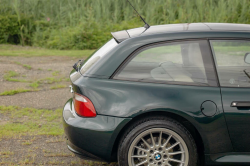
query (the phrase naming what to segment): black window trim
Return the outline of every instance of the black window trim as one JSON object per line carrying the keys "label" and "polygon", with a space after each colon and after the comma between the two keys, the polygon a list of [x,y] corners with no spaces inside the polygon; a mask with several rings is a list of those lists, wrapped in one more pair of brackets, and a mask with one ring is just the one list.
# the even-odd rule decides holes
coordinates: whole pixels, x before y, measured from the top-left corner
{"label": "black window trim", "polygon": [[227,38],[223,38],[217,37],[219,38],[214,37],[212,38],[208,38],[208,42],[210,46],[211,54],[212,52],[212,57],[213,59],[216,72],[218,84],[220,88],[238,88],[245,89],[243,88],[249,89],[250,87],[238,87],[226,86],[222,86],[220,83],[218,72],[217,66],[216,63],[215,54],[213,50],[213,48],[211,42],[213,40],[245,40],[250,42],[250,38],[235,37],[233,38],[231,37]]}
{"label": "black window trim", "polygon": [[[190,39],[185,39],[171,40],[146,44],[138,48],[131,53],[119,66],[111,76],[110,79],[118,80],[135,82],[152,83],[162,84],[173,85],[183,85],[190,86],[209,87],[219,87],[219,82],[215,63],[210,44],[208,38],[188,38]],[[148,81],[140,80],[134,80],[130,78],[127,79],[117,78],[116,77],[125,67],[133,58],[141,52],[145,50],[150,47],[154,47],[156,45],[166,44],[171,43],[180,42],[184,42],[186,41],[206,41],[207,48],[209,49],[208,56],[210,57],[214,72],[216,85],[204,84],[200,83],[177,82],[179,81],[162,81],[156,80],[152,81],[146,80]],[[205,71],[207,72],[205,65],[205,63],[204,62]],[[202,55],[202,60],[203,58],[203,54],[201,51]]]}

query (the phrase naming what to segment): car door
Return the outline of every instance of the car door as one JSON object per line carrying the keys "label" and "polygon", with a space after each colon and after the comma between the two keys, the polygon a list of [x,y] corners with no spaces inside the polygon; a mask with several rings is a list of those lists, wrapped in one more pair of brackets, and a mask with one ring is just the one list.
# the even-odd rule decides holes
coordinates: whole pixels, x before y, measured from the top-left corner
{"label": "car door", "polygon": [[250,88],[250,65],[245,62],[244,59],[246,53],[250,52],[250,41],[246,40],[210,40],[216,64],[219,79],[221,88],[222,99],[224,111],[229,133],[233,147],[235,152],[250,152]]}

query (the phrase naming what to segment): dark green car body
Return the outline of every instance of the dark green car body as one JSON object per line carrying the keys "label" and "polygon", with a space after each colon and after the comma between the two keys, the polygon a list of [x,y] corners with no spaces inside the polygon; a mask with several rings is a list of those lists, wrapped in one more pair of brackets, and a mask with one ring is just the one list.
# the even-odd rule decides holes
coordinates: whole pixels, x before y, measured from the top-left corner
{"label": "dark green car body", "polygon": [[[250,107],[239,108],[230,106],[233,101],[250,101],[250,88],[246,87],[231,87],[221,86],[211,47],[210,40],[250,40],[250,26],[246,25],[232,24],[208,24],[198,23],[196,24],[182,24],[150,27],[148,30],[133,37],[128,38],[122,41],[109,51],[98,61],[83,73],[73,70],[70,75],[73,91],[88,97],[92,102],[98,115],[93,118],[84,118],[77,115],[74,110],[74,105],[72,99],[69,99],[64,108],[63,113],[63,121],[68,147],[73,152],[84,158],[110,162],[117,161],[117,151],[119,142],[122,135],[128,126],[139,118],[143,116],[161,115],[170,117],[178,121],[186,127],[195,138],[198,148],[199,156],[206,165],[250,164]],[[136,52],[151,45],[162,43],[180,42],[181,41],[202,41],[205,45],[207,61],[205,62],[210,64],[210,83],[206,85],[197,85],[147,81],[120,79],[116,76]]]}

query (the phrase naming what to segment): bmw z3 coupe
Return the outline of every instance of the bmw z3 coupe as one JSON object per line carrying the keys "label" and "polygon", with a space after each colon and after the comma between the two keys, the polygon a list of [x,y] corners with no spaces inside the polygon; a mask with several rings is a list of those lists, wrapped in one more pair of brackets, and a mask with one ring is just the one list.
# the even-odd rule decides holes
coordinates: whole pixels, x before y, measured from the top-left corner
{"label": "bmw z3 coupe", "polygon": [[85,159],[110,162],[118,162],[120,166],[184,166],[217,165],[250,165],[250,25],[242,24],[207,23],[192,23],[190,24],[175,24],[144,27],[116,32],[112,33],[113,38],[93,54],[85,61],[76,64],[70,74],[72,98],[68,100],[63,109],[63,123],[69,150]]}

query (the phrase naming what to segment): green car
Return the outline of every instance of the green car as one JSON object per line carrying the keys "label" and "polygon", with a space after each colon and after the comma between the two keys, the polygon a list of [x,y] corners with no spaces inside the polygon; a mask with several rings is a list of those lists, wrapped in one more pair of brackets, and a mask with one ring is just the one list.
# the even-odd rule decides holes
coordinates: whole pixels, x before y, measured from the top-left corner
{"label": "green car", "polygon": [[118,162],[120,166],[151,166],[156,165],[171,166],[230,165],[250,164],[250,25],[238,24],[206,23],[193,23],[189,24],[178,24],[144,27],[111,33],[114,37],[93,54],[85,62],[75,63],[74,70],[70,73],[72,98],[66,102],[63,112],[63,123],[69,150],[85,159],[109,162]]}

